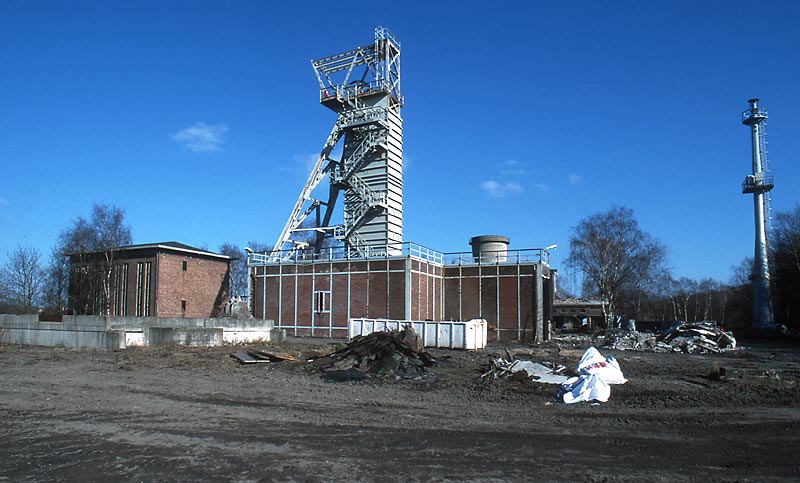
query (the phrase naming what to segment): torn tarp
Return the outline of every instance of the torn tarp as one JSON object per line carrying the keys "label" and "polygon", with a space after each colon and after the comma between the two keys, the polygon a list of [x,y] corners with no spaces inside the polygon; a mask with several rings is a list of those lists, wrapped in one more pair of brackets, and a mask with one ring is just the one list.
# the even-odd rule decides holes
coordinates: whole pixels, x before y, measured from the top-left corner
{"label": "torn tarp", "polygon": [[627,382],[620,368],[619,364],[613,356],[608,356],[604,358],[596,348],[591,347],[584,352],[575,370],[579,375],[571,378],[562,384],[562,389],[557,395],[564,403],[574,403],[595,400],[602,402],[608,401],[610,394],[610,384],[623,384]]}

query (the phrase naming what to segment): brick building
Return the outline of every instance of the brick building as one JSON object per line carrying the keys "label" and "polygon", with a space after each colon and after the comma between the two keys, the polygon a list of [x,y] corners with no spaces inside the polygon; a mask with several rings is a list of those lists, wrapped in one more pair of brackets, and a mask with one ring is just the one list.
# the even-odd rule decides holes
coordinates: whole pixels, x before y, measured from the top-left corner
{"label": "brick building", "polygon": [[272,261],[267,254],[249,254],[251,309],[254,317],[274,320],[276,328],[286,329],[289,334],[328,337],[346,337],[349,318],[384,318],[398,320],[469,320],[475,318],[486,319],[490,329],[489,336],[496,339],[541,340],[545,323],[551,316],[556,271],[548,267],[545,250],[537,249],[510,251],[502,258],[477,259],[470,253],[445,254],[411,243],[403,243],[401,249],[371,257],[348,258],[345,251],[336,254],[332,249],[321,255],[309,256],[298,253],[290,260]]}
{"label": "brick building", "polygon": [[213,317],[228,297],[230,257],[175,242],[159,243],[126,246],[110,251],[70,254],[69,308],[73,313],[122,316],[165,317]]}
{"label": "brick building", "polygon": [[590,328],[594,328],[598,322],[604,322],[604,316],[603,303],[597,300],[575,299],[565,299],[563,300],[555,300],[553,304],[553,323],[556,328],[569,330],[583,327]]}

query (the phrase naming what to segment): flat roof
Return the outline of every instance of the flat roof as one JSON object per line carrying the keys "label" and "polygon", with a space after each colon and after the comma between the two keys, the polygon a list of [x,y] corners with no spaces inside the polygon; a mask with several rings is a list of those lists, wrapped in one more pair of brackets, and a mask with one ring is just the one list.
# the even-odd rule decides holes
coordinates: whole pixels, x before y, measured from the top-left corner
{"label": "flat roof", "polygon": [[[169,251],[187,253],[222,259],[230,260],[231,257],[206,250],[194,247],[181,243],[172,241],[162,242],[142,244],[130,245],[114,248],[115,251],[124,251],[148,249],[164,250]],[[102,253],[109,250],[95,250],[87,253]],[[77,255],[77,252],[67,254],[70,255]]]}

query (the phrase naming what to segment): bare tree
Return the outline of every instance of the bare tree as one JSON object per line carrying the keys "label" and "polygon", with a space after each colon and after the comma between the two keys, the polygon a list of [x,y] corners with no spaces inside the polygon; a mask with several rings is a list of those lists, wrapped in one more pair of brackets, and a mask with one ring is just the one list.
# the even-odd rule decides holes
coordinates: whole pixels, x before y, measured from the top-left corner
{"label": "bare tree", "polygon": [[775,318],[778,323],[784,324],[793,329],[800,329],[800,204],[793,209],[785,212],[777,213],[774,220],[771,243],[772,279],[772,288],[774,296]]}
{"label": "bare tree", "polygon": [[247,295],[247,270],[246,263],[247,255],[238,245],[231,243],[224,243],[219,248],[218,252],[231,258],[229,276],[229,284],[230,282],[229,292],[231,296],[240,296]]}
{"label": "bare tree", "polygon": [[566,261],[568,266],[581,271],[584,275],[585,281],[604,304],[604,315],[608,324],[612,315],[624,315],[618,310],[625,305],[619,299],[623,292],[635,293],[656,280],[665,271],[666,249],[649,235],[641,230],[630,209],[622,207],[613,207],[609,211],[590,215],[582,220],[573,229],[570,239],[570,253]]}
{"label": "bare tree", "polygon": [[773,226],[773,251],[783,259],[784,264],[795,272],[800,273],[800,204],[792,210],[785,212],[780,212],[776,214]]}
{"label": "bare tree", "polygon": [[272,245],[270,244],[257,241],[248,241],[247,247],[251,249],[255,253],[270,253],[272,250]]}
{"label": "bare tree", "polygon": [[44,272],[40,263],[40,252],[34,248],[19,246],[8,256],[8,260],[3,268],[2,275],[2,283],[7,299],[7,303],[17,311],[31,313],[37,311],[41,298],[41,289],[44,278]]}
{"label": "bare tree", "polygon": [[[81,313],[109,315],[111,306],[112,275],[117,248],[132,244],[131,229],[124,221],[124,209],[109,205],[93,204],[91,216],[88,220],[82,217],[77,218],[69,228],[61,232],[57,249],[64,256],[72,255],[76,257],[81,266],[77,282],[83,287],[79,292],[89,296],[79,300],[73,300],[71,304]],[[51,264],[51,272],[58,268]]]}
{"label": "bare tree", "polygon": [[69,278],[69,261],[58,246],[53,246],[51,250],[48,264],[45,268],[45,280],[43,290],[43,303],[45,312],[53,314],[60,314],[67,310]]}

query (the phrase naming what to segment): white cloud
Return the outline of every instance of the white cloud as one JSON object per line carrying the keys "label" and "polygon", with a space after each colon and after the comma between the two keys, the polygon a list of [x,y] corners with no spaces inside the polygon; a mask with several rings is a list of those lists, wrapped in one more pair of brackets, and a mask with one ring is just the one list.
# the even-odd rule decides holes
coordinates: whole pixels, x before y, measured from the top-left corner
{"label": "white cloud", "polygon": [[522,186],[515,182],[510,181],[502,183],[492,180],[486,180],[481,185],[481,189],[485,191],[490,196],[494,198],[502,198],[510,194],[520,193],[523,192]]}
{"label": "white cloud", "polygon": [[537,183],[533,186],[537,189],[541,191],[550,191],[551,187],[547,185],[542,183]]}
{"label": "white cloud", "polygon": [[319,154],[294,154],[292,157],[292,162],[284,163],[276,163],[273,167],[274,170],[282,173],[286,173],[293,176],[308,176],[315,166],[319,156]]}
{"label": "white cloud", "polygon": [[577,185],[582,183],[583,181],[583,177],[574,173],[570,173],[568,176],[568,181],[570,185]]}
{"label": "white cloud", "polygon": [[173,139],[188,149],[195,153],[203,153],[221,150],[221,146],[224,142],[224,135],[228,131],[228,127],[224,124],[214,125],[209,125],[202,122],[198,122],[193,126],[189,127],[172,134]]}
{"label": "white cloud", "polygon": [[506,176],[520,176],[525,174],[525,164],[516,160],[510,159],[496,164],[500,175]]}
{"label": "white cloud", "polygon": [[310,154],[306,155],[296,155],[295,160],[297,164],[301,165],[304,173],[310,173],[314,168],[319,158],[319,154]]}

